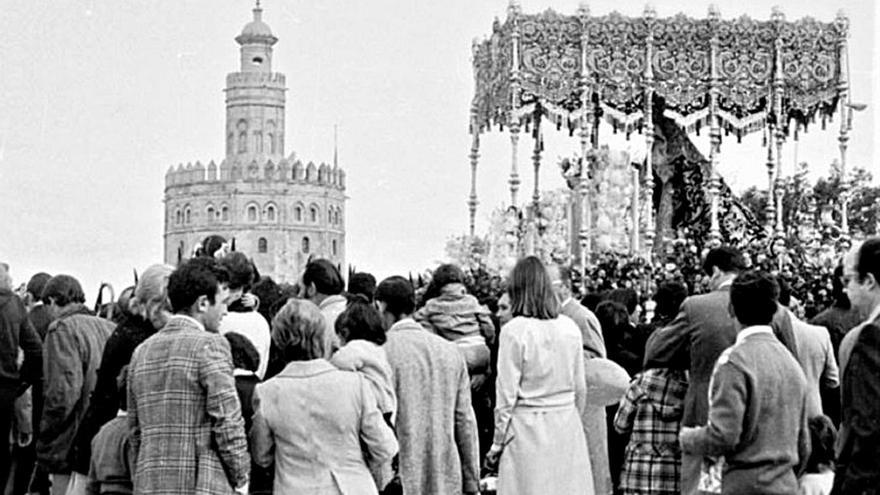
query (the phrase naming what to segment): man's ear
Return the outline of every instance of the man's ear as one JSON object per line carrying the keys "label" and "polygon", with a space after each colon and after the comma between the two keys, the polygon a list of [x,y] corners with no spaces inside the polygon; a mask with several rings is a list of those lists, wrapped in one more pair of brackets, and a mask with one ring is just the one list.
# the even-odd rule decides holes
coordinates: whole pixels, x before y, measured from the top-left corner
{"label": "man's ear", "polygon": [[304,287],[304,295],[306,299],[310,299],[311,298],[315,295],[317,291],[314,283],[310,283]]}
{"label": "man's ear", "polygon": [[880,282],[876,279],[872,273],[867,273],[864,278],[863,285],[864,283],[869,290],[874,290],[880,288]]}
{"label": "man's ear", "polygon": [[713,264],[712,271],[712,276],[715,277],[720,276],[722,273],[721,269],[717,266],[714,266]]}
{"label": "man's ear", "polygon": [[194,310],[194,313],[202,313],[206,311],[210,305],[207,295],[200,295],[197,299],[193,306]]}

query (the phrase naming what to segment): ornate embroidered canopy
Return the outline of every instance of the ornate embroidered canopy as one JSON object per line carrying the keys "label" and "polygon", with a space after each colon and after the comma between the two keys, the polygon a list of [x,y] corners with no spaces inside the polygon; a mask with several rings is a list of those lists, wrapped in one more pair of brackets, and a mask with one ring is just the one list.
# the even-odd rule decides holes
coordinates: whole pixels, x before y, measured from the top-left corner
{"label": "ornate embroidered canopy", "polygon": [[[722,19],[714,8],[704,20],[681,15],[659,19],[650,7],[642,17],[627,17],[617,13],[594,17],[582,6],[575,15],[563,15],[551,10],[538,14],[524,14],[512,3],[505,23],[495,22],[490,38],[473,44],[476,89],[473,101],[474,118],[472,132],[483,132],[493,125],[503,128],[516,119],[527,125],[537,112],[572,130],[584,124],[583,113],[596,104],[606,120],[619,129],[640,129],[644,124],[646,95],[649,91],[665,99],[668,114],[689,130],[707,122],[710,111],[710,93],[717,92],[717,114],[725,131],[741,135],[763,129],[767,119],[779,122],[778,115],[787,134],[792,122],[805,126],[810,121],[832,115],[842,91],[846,91],[845,54],[848,20],[842,13],[832,23],[806,18],[791,22],[775,9],[769,21],[757,21],[744,16],[734,20]],[[781,96],[781,108],[774,108],[775,96]]]}

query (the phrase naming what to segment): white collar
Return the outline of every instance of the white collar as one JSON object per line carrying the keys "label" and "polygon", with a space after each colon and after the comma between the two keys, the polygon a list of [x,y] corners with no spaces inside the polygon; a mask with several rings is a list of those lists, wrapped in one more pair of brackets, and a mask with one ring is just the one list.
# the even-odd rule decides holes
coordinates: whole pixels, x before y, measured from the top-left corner
{"label": "white collar", "polygon": [[203,331],[205,331],[206,330],[204,326],[201,322],[194,318],[188,315],[187,315],[179,313],[174,315],[172,318],[180,318],[191,321],[193,323],[199,328]]}
{"label": "white collar", "polygon": [[719,286],[715,290],[720,289],[728,287],[732,285],[734,279],[732,278],[725,281],[718,285]]}
{"label": "white collar", "polygon": [[257,376],[255,372],[253,371],[237,368],[236,367],[233,371],[233,375],[234,377],[245,376]]}
{"label": "white collar", "polygon": [[765,333],[773,336],[773,331],[771,326],[767,325],[756,325],[744,329],[739,332],[736,337],[735,345],[741,344],[747,337],[761,333]]}
{"label": "white collar", "polygon": [[116,418],[117,417],[125,417],[129,414],[126,413],[128,412],[121,409],[120,408],[117,412]]}
{"label": "white collar", "polygon": [[561,304],[561,306],[565,306],[566,305],[575,298],[571,297],[573,296],[570,296],[564,300]]}

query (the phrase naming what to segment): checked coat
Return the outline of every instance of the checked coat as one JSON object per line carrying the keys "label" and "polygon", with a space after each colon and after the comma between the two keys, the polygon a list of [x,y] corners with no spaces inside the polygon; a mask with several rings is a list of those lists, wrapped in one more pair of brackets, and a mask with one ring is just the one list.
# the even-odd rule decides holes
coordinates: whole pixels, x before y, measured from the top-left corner
{"label": "checked coat", "polygon": [[621,402],[614,421],[615,429],[622,434],[631,433],[630,440],[626,448],[623,471],[619,486],[624,494],[678,495],[680,491],[681,452],[678,443],[678,436],[684,408],[684,400],[688,385],[684,371],[662,368],[652,368],[636,375]]}
{"label": "checked coat", "polygon": [[176,315],[170,319],[164,328],[138,346],[130,362],[128,388],[128,417],[132,433],[131,442],[135,468],[133,479],[135,493],[164,494],[230,494],[248,481],[250,461],[241,411],[234,380],[231,354],[228,342],[221,335],[205,331],[199,322],[186,316]]}

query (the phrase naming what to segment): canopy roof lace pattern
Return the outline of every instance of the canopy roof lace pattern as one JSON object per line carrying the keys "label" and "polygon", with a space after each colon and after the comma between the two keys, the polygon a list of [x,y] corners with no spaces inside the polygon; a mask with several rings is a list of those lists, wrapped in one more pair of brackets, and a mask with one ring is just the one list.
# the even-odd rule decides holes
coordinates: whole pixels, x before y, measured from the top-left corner
{"label": "canopy roof lace pattern", "polygon": [[[748,18],[722,19],[717,9],[710,8],[708,17],[701,19],[679,15],[660,19],[650,6],[642,17],[630,17],[615,13],[594,17],[583,5],[575,15],[564,15],[551,10],[536,14],[523,14],[516,3],[511,4],[505,22],[495,21],[490,38],[473,43],[473,58],[476,88],[472,104],[471,134],[479,134],[493,126],[530,125],[535,119],[546,118],[571,131],[585,125],[584,112],[596,112],[616,128],[640,131],[645,122],[646,95],[653,94],[666,99],[667,115],[689,130],[709,122],[711,94],[717,94],[717,114],[725,132],[741,136],[764,129],[768,123],[779,125],[787,134],[816,120],[825,120],[833,114],[842,95],[849,19],[841,12],[832,23],[806,18],[788,22],[780,11],[774,9],[768,21]],[[773,103],[780,97],[781,109]]]}

